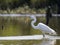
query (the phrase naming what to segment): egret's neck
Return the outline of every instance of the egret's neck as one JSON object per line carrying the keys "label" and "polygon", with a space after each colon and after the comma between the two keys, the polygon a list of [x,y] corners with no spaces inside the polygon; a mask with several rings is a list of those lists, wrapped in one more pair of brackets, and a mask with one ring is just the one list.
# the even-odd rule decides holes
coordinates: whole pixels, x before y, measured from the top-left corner
{"label": "egret's neck", "polygon": [[33,26],[36,21],[36,18],[34,19],[33,20],[31,23]]}
{"label": "egret's neck", "polygon": [[36,18],[34,18],[34,19],[31,23],[32,27],[35,29],[38,27],[33,24],[36,22]]}

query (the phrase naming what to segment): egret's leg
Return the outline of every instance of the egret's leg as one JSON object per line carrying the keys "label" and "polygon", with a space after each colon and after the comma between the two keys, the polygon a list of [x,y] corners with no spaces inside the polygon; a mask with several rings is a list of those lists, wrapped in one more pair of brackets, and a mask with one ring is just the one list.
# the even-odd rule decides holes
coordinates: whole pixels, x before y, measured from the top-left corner
{"label": "egret's leg", "polygon": [[43,37],[45,37],[45,33],[43,31]]}
{"label": "egret's leg", "polygon": [[43,37],[45,37],[45,34],[43,34]]}

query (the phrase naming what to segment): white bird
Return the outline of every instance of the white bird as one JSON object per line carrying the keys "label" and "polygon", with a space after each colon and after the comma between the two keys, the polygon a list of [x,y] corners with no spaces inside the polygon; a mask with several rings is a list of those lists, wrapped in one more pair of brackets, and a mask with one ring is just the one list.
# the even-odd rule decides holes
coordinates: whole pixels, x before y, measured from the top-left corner
{"label": "white bird", "polygon": [[39,23],[36,27],[34,24],[36,21],[36,17],[34,16],[31,16],[29,17],[34,20],[31,22],[31,26],[35,29],[38,29],[42,31],[43,35],[43,37],[45,37],[45,33],[48,33],[52,35],[56,35],[56,32],[48,26],[42,23]]}

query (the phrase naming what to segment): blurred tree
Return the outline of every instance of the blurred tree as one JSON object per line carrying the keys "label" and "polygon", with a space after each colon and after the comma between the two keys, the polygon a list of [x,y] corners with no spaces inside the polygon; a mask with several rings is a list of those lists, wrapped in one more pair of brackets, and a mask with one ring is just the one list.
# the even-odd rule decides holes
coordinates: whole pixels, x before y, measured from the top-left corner
{"label": "blurred tree", "polygon": [[60,0],[57,0],[58,10],[58,12],[56,13],[60,14]]}
{"label": "blurred tree", "polygon": [[46,4],[47,0],[30,0],[31,2],[31,7],[34,8],[38,8],[36,9],[41,8],[42,8],[46,6]]}
{"label": "blurred tree", "polygon": [[[19,6],[27,5],[30,6],[31,8],[37,8],[38,9],[38,8],[43,8],[49,5],[55,5],[57,2],[58,1],[58,3],[60,2],[58,0],[0,0],[0,9],[7,9],[7,8],[13,9],[19,7]],[[58,4],[59,5],[59,4]]]}
{"label": "blurred tree", "polygon": [[0,9],[3,9],[4,10],[8,8],[11,9],[18,8],[16,7],[23,6],[25,4],[30,5],[30,0],[0,0]]}
{"label": "blurred tree", "polygon": [[[58,25],[57,23],[58,27],[57,29],[58,35],[60,35],[60,31],[59,33],[60,27],[60,16],[57,16]],[[57,14],[60,15],[60,0],[57,0],[57,5],[58,7]]]}

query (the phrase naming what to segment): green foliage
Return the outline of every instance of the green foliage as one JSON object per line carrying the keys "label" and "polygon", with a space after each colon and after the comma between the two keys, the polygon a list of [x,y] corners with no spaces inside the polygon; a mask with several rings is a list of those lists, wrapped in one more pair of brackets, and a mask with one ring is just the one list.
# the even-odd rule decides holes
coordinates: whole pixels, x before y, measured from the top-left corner
{"label": "green foliage", "polygon": [[19,1],[17,0],[0,0],[0,2],[5,3],[10,3],[14,1]]}
{"label": "green foliage", "polygon": [[[5,8],[7,9],[7,8],[13,8],[13,9],[17,7],[22,6],[26,4],[26,5],[28,5],[32,7],[33,6],[33,7],[36,7],[37,8],[37,7],[41,7],[41,5],[43,4],[43,6],[45,6],[45,4],[43,4],[44,3],[46,2],[46,0],[0,0],[1,3],[0,3],[0,6],[2,9],[5,9]],[[31,5],[32,5],[32,6]]]}
{"label": "green foliage", "polygon": [[47,6],[46,5],[46,2],[48,1],[45,0],[31,0],[32,7],[38,8],[43,7]]}
{"label": "green foliage", "polygon": [[0,9],[9,9],[7,8],[12,9],[17,8],[22,6],[27,5],[31,8],[37,8],[35,9],[42,8],[43,8],[47,6],[48,5],[56,4],[57,0],[0,0]]}

